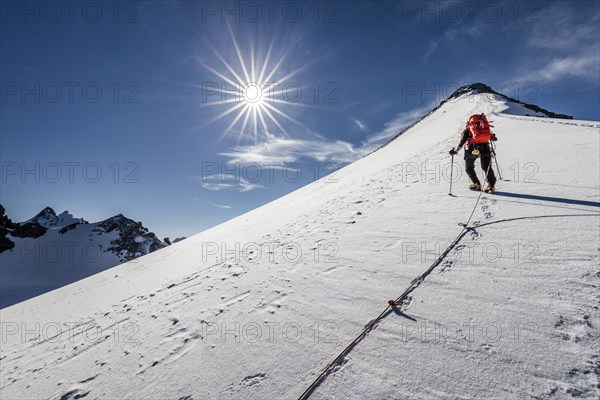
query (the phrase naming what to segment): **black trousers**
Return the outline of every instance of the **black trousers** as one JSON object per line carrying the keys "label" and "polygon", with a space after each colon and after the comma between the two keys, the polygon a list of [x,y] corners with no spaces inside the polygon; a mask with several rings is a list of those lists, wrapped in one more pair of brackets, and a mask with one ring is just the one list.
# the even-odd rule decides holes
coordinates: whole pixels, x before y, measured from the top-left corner
{"label": "black trousers", "polygon": [[[489,144],[470,145],[465,154],[465,160],[466,172],[473,183],[480,183],[480,182],[475,171],[475,160],[480,157],[481,167],[485,173],[487,170],[487,175],[486,179],[490,186],[495,186],[496,179],[492,166],[491,168],[492,158],[492,152]],[[472,154],[472,150],[479,150],[480,155],[476,156]]]}

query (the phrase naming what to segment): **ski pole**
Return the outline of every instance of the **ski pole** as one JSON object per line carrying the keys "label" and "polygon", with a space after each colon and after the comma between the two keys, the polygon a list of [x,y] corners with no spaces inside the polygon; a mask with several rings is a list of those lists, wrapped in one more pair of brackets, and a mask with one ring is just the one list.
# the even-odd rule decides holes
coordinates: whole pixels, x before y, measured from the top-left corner
{"label": "ski pole", "polygon": [[453,173],[454,155],[453,153],[451,156],[451,169],[450,184],[450,188],[449,195],[452,196],[452,187]]}
{"label": "ski pole", "polygon": [[492,143],[493,147],[493,153],[496,166],[498,173],[499,179],[502,180],[501,172],[499,167],[496,155],[495,147],[496,148],[495,144]]}

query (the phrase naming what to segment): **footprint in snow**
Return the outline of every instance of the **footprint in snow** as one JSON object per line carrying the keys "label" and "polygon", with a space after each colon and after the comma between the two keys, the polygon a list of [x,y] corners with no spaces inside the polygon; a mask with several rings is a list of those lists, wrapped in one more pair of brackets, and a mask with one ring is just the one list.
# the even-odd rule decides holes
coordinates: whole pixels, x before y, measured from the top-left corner
{"label": "footprint in snow", "polygon": [[264,373],[258,373],[256,374],[247,376],[243,378],[240,384],[247,387],[254,386],[259,384],[267,378],[266,374]]}
{"label": "footprint in snow", "polygon": [[89,382],[93,380],[97,377],[98,377],[99,374],[97,374],[87,378],[80,381],[79,380],[80,385],[81,383],[85,383]]}
{"label": "footprint in snow", "polygon": [[72,400],[81,399],[87,396],[90,392],[90,391],[85,392],[79,389],[73,389],[63,394],[59,399],[62,400]]}
{"label": "footprint in snow", "polygon": [[343,357],[343,358],[337,361],[333,369],[332,368],[332,373],[335,373],[344,368],[348,363],[348,359],[345,357]]}
{"label": "footprint in snow", "polygon": [[472,230],[470,233],[471,239],[474,240],[478,240],[481,235],[480,233],[475,230]]}
{"label": "footprint in snow", "polygon": [[413,298],[411,295],[407,295],[402,301],[402,308],[405,310],[409,308],[412,304],[413,302]]}
{"label": "footprint in snow", "polygon": [[453,268],[454,262],[450,260],[445,260],[442,265],[439,273],[443,273]]}

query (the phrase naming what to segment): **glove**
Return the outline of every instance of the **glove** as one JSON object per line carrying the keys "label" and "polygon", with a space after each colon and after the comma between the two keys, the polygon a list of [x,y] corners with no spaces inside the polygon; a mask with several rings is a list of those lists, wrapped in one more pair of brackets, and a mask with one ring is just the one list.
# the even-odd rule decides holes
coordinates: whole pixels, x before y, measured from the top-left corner
{"label": "glove", "polygon": [[456,148],[452,148],[449,152],[450,155],[456,155],[457,153],[458,152],[454,149]]}

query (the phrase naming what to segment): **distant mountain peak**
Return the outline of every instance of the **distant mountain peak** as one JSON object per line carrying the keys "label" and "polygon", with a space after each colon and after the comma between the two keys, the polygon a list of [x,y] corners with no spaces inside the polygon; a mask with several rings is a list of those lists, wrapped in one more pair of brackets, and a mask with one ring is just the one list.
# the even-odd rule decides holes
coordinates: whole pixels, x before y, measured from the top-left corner
{"label": "distant mountain peak", "polygon": [[57,215],[53,208],[49,207],[46,207],[43,209],[37,214],[32,218],[40,218],[45,217],[50,215],[53,216],[57,216]]}
{"label": "distant mountain peak", "polygon": [[67,211],[63,211],[61,214],[57,215],[53,208],[49,207],[46,207],[42,210],[32,218],[24,222],[23,224],[29,223],[38,224],[47,229],[54,228],[62,228],[68,225],[76,223],[86,223],[86,221],[80,218],[76,218],[71,214]]}
{"label": "distant mountain peak", "polygon": [[448,97],[448,100],[460,97],[461,96],[471,94],[476,94],[487,93],[501,95],[501,94],[495,91],[489,86],[483,83],[477,82],[471,84],[465,85],[459,88]]}
{"label": "distant mountain peak", "polygon": [[136,222],[131,219],[124,216],[124,215],[120,213],[97,223],[101,226],[108,232],[110,232],[120,227],[125,226],[138,226],[143,228],[142,224]]}
{"label": "distant mountain peak", "polygon": [[24,222],[23,224],[38,224],[46,228],[54,227],[58,221],[58,218],[54,210],[50,207],[46,207],[43,209],[32,218]]}
{"label": "distant mountain peak", "polygon": [[[102,221],[90,223],[81,218],[76,218],[66,210],[57,216],[52,207],[46,207],[29,220],[19,223],[13,223],[5,214],[5,209],[0,204],[0,252],[3,258],[2,279],[0,279],[0,287],[19,288],[20,294],[7,301],[5,296],[0,302],[0,307],[42,293],[50,288],[56,288],[101,271],[120,263],[129,261],[167,246],[170,242],[162,240],[140,222],[132,220],[120,213]],[[45,249],[49,243],[52,249],[58,249],[58,258],[50,260],[44,253],[37,257],[21,258],[21,253],[32,248]],[[44,290],[29,292],[28,281],[43,282]]]}

